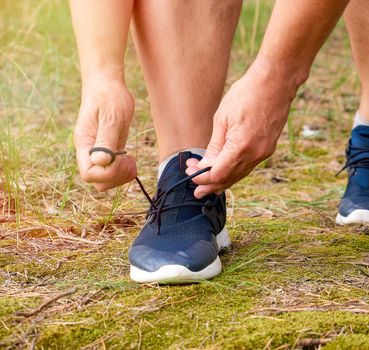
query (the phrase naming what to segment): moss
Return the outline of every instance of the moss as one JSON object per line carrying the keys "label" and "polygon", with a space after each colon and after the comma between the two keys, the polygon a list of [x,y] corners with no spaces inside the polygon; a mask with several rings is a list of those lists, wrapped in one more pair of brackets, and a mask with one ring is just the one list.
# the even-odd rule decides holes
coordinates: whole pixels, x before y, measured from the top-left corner
{"label": "moss", "polygon": [[247,301],[242,303],[243,299],[229,303],[230,298],[224,301],[218,301],[210,306],[208,302],[205,309],[203,303],[191,302],[179,307],[169,306],[154,313],[150,312],[134,316],[130,315],[123,309],[116,308],[113,304],[107,313],[100,314],[75,314],[74,321],[91,320],[82,326],[45,326],[41,334],[41,340],[37,345],[53,349],[58,347],[59,343],[72,348],[77,346],[86,345],[100,338],[106,338],[106,344],[110,346],[125,347],[135,347],[140,343],[143,349],[153,348],[162,349],[178,347],[189,348],[199,348],[218,347],[222,349],[262,349],[270,340],[273,347],[287,345],[291,346],[301,339],[338,333],[350,323],[352,333],[362,333],[361,343],[368,338],[368,331],[365,323],[369,320],[367,316],[344,313],[325,313],[309,312],[284,315],[277,317],[251,317],[243,311],[248,308]]}
{"label": "moss", "polygon": [[358,350],[356,349],[364,350],[368,350],[369,348],[369,335],[357,334],[354,334],[346,336],[341,336],[336,338],[327,345],[324,349],[327,350]]}
{"label": "moss", "polygon": [[[14,333],[18,327],[17,324],[17,318],[15,315],[16,311],[31,309],[37,306],[40,302],[40,298],[36,297],[29,297],[1,296],[0,294],[0,320],[4,322],[0,328],[0,349],[1,347],[1,341],[10,338],[11,341]],[[24,326],[27,328],[27,325]]]}
{"label": "moss", "polygon": [[[276,289],[294,292],[297,286],[306,284],[311,292],[318,293],[323,300],[344,303],[355,298],[367,301],[369,296],[366,288],[347,285],[343,290],[333,282],[362,277],[359,270],[341,259],[359,260],[365,253],[366,237],[362,235],[337,232],[311,235],[304,233],[316,227],[316,222],[287,221],[278,219],[266,220],[247,220],[238,220],[231,232],[234,242],[233,250],[222,257],[224,264],[224,273],[212,281],[190,286],[150,288],[130,282],[127,275],[126,250],[127,243],[111,242],[98,251],[78,252],[52,252],[38,255],[36,260],[9,264],[6,268],[11,273],[27,270],[28,281],[53,277],[55,287],[63,290],[72,286],[78,286],[80,295],[91,290],[99,291],[102,302],[93,303],[84,310],[50,315],[39,326],[39,334],[37,346],[56,350],[60,344],[72,348],[87,345],[101,338],[106,340],[106,345],[121,347],[137,346],[141,341],[142,348],[207,347],[238,349],[261,348],[271,340],[273,345],[294,344],[302,329],[324,333],[334,330],[338,332],[344,323],[349,322],[351,328],[366,335],[367,330],[365,324],[367,316],[337,312],[317,313],[312,312],[284,314],[279,316],[249,314],[251,309],[269,306],[268,302]],[[23,301],[13,303],[2,316],[7,324],[15,310],[24,309]],[[297,303],[310,302],[304,295],[303,287],[295,297]],[[65,262],[54,272],[49,268],[64,256]],[[31,306],[37,305],[40,300],[29,300]],[[11,332],[6,331],[3,336],[9,336]]]}
{"label": "moss", "polygon": [[15,264],[17,261],[17,257],[14,255],[9,253],[9,254],[4,255],[6,254],[0,256],[0,268],[3,268],[7,266],[8,265]]}
{"label": "moss", "polygon": [[329,151],[326,149],[319,147],[310,147],[310,148],[303,150],[303,155],[307,157],[314,158],[318,158],[329,154]]}

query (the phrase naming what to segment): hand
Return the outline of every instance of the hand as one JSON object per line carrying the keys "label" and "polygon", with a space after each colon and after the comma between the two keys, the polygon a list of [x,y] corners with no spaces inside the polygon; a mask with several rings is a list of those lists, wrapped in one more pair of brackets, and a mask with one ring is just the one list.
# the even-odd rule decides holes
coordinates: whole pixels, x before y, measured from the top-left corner
{"label": "hand", "polygon": [[195,191],[195,197],[200,198],[211,193],[220,193],[250,173],[255,166],[274,153],[278,139],[287,120],[292,100],[295,96],[297,88],[289,86],[292,79],[279,79],[277,74],[271,73],[264,67],[254,63],[246,74],[239,80],[235,82],[223,99],[214,117],[213,124],[213,133],[205,154],[201,161],[194,159],[188,160],[186,173],[190,175],[201,169],[209,166],[213,168],[209,171],[192,179],[198,186]]}
{"label": "hand", "polygon": [[121,155],[116,156],[116,160],[111,164],[111,156],[104,152],[95,152],[89,155],[89,150],[93,147],[105,147],[115,152],[124,150],[127,137],[134,110],[134,99],[126,87],[123,82],[112,79],[102,76],[95,76],[84,83],[81,106],[74,134],[74,141],[77,153],[77,159],[81,177],[85,182],[92,183],[98,191],[104,191],[131,181],[136,175],[136,166],[135,161],[131,156]]}

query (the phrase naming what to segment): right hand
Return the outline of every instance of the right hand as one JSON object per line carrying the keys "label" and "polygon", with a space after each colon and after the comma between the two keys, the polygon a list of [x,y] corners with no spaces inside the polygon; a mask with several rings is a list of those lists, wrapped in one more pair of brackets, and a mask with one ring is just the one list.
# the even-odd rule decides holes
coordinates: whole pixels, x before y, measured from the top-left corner
{"label": "right hand", "polygon": [[293,79],[288,80],[272,66],[267,67],[256,60],[245,75],[241,79],[234,83],[221,102],[213,120],[213,133],[204,156],[201,161],[194,159],[188,159],[186,173],[191,176],[196,172],[207,167],[212,166],[211,170],[194,178],[193,182],[199,185],[196,189],[194,194],[199,199],[211,193],[220,193],[249,174],[256,165],[273,154],[279,137],[287,120],[292,100],[295,96],[299,84],[292,83]]}
{"label": "right hand", "polygon": [[96,76],[83,83],[82,100],[78,118],[74,134],[74,143],[76,148],[78,165],[81,177],[83,181],[93,184],[98,191],[104,191],[121,185],[131,181],[135,178],[137,173],[135,161],[133,157],[125,155],[117,155],[115,161],[109,165],[111,159],[110,155],[104,152],[95,152],[90,155],[89,150],[94,147],[105,147],[115,152],[124,150],[125,144],[128,136],[129,128],[134,112],[134,98],[122,82],[102,76]]}

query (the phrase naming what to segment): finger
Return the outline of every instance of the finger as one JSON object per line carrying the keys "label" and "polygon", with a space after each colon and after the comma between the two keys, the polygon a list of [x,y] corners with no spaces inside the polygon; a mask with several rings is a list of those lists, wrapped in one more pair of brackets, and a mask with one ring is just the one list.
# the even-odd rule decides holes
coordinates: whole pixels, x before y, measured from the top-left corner
{"label": "finger", "polygon": [[196,188],[194,192],[194,196],[198,199],[201,199],[210,194],[215,193],[219,194],[223,192],[228,186],[221,184],[211,184],[209,185],[201,185]]}
{"label": "finger", "polygon": [[91,161],[89,153],[90,148],[93,147],[94,141],[96,140],[92,139],[92,145],[90,142],[82,144],[76,145],[76,152],[77,162],[80,173],[82,180],[89,183],[94,181],[92,180],[94,180],[91,176],[90,170],[94,165]]}
{"label": "finger", "polygon": [[104,185],[106,189],[115,187],[131,181],[136,175],[136,165],[133,157],[129,156],[120,156],[115,162],[107,166],[103,167],[98,165],[94,165],[88,170],[87,175],[91,182],[95,184],[99,184]]}
{"label": "finger", "polygon": [[196,166],[197,166],[197,165],[199,162],[199,160],[195,158],[191,158],[187,160],[186,163],[187,167]]}
{"label": "finger", "polygon": [[[207,167],[211,167],[218,156],[222,150],[223,146],[225,143],[226,129],[221,123],[214,121],[213,131],[211,139],[209,143],[206,151],[203,158],[196,163],[194,160],[190,159],[188,161],[186,172],[189,175],[191,175],[197,171],[203,169]],[[196,176],[192,181],[197,184],[208,184],[212,183],[210,173],[208,172]]]}
{"label": "finger", "polygon": [[[98,110],[88,110],[88,116],[83,116],[82,111],[78,119],[74,134],[74,145],[75,143],[77,161],[81,176],[84,181],[89,182],[85,177],[88,171],[93,165],[89,154],[89,150],[94,146],[96,138],[97,127],[97,118]],[[96,123],[95,125],[94,119]]]}
{"label": "finger", "polygon": [[213,165],[213,162],[221,152],[226,141],[226,126],[221,123],[216,121],[214,116],[213,130],[211,138],[204,155],[202,159],[199,163],[199,168],[203,168],[208,167]]}
{"label": "finger", "polygon": [[137,171],[135,161],[131,156],[122,155],[116,156],[115,162],[105,167],[93,164],[90,158],[89,151],[91,148],[91,143],[95,141],[92,137],[90,141],[83,144],[79,143],[76,147],[77,151],[77,160],[82,180],[89,183],[98,183],[105,184],[107,188],[110,188],[121,185],[130,181],[136,176]]}
{"label": "finger", "polygon": [[225,148],[219,155],[215,161],[212,168],[209,173],[209,178],[216,183],[227,182],[232,175],[234,175],[236,168],[240,163],[240,158],[237,151],[229,151]]}
{"label": "finger", "polygon": [[[244,136],[240,134],[240,130],[234,130],[230,129],[227,133],[227,139],[222,150],[212,162],[212,167],[207,174],[208,183],[229,183],[237,174],[236,170],[241,164],[244,169],[251,165],[250,156],[246,150]],[[205,179],[200,176],[196,178],[195,182],[199,184],[206,184]]]}
{"label": "finger", "polygon": [[[113,115],[111,118],[109,115],[106,118],[101,111],[99,113],[98,126],[95,144],[94,143],[94,147],[103,147],[109,149],[113,152],[117,152],[119,146],[120,132],[120,126],[118,122],[120,120],[120,116]],[[93,164],[98,165],[103,167],[109,165],[112,161],[111,155],[105,152],[100,151],[98,152],[93,152],[90,157]]]}
{"label": "finger", "polygon": [[107,167],[95,166],[90,171],[94,172],[93,177],[96,179],[102,179],[102,182],[94,182],[94,187],[99,191],[105,191],[111,189],[129,182],[133,180],[137,176],[137,172],[136,165],[134,158],[130,156],[123,156],[120,160],[115,162]]}
{"label": "finger", "polygon": [[98,151],[91,153],[90,158],[91,156],[91,162],[96,165],[102,166],[106,166],[110,164],[111,163],[113,158],[112,157],[110,154],[102,151]]}
{"label": "finger", "polygon": [[194,193],[195,197],[200,199],[209,194],[214,193],[219,194],[224,191],[235,183],[239,181],[249,174],[255,167],[256,163],[254,163],[251,165],[248,163],[238,165],[234,170],[233,176],[230,178],[228,178],[226,183],[215,183],[203,185],[200,185],[196,188]]}
{"label": "finger", "polygon": [[188,165],[185,171],[187,175],[191,175],[200,170],[200,169],[197,165],[196,163],[195,165],[189,166]]}
{"label": "finger", "polygon": [[[201,185],[196,188],[194,193],[196,198],[200,199],[209,194],[214,193],[219,194],[224,191],[227,186],[223,184],[209,184],[210,179],[208,173],[208,178],[203,178],[199,181],[205,184]],[[191,166],[193,167],[188,167],[186,170],[187,175],[191,175],[198,171],[200,169],[195,166]],[[200,175],[192,179],[197,184],[196,180]]]}
{"label": "finger", "polygon": [[[197,184],[209,184],[210,182],[210,177],[209,172],[205,172],[205,173],[199,175],[193,178],[192,181]],[[189,166],[191,167],[187,167],[185,171],[188,176],[192,175],[198,171],[201,170],[198,166]]]}

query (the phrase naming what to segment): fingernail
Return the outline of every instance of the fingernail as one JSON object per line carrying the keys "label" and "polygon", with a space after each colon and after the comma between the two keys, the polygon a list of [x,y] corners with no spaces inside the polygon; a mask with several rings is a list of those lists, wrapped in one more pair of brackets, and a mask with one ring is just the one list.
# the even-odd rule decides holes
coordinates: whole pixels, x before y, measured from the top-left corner
{"label": "fingernail", "polygon": [[112,159],[110,155],[104,152],[95,152],[90,155],[91,162],[96,165],[102,166],[106,166],[110,164]]}

